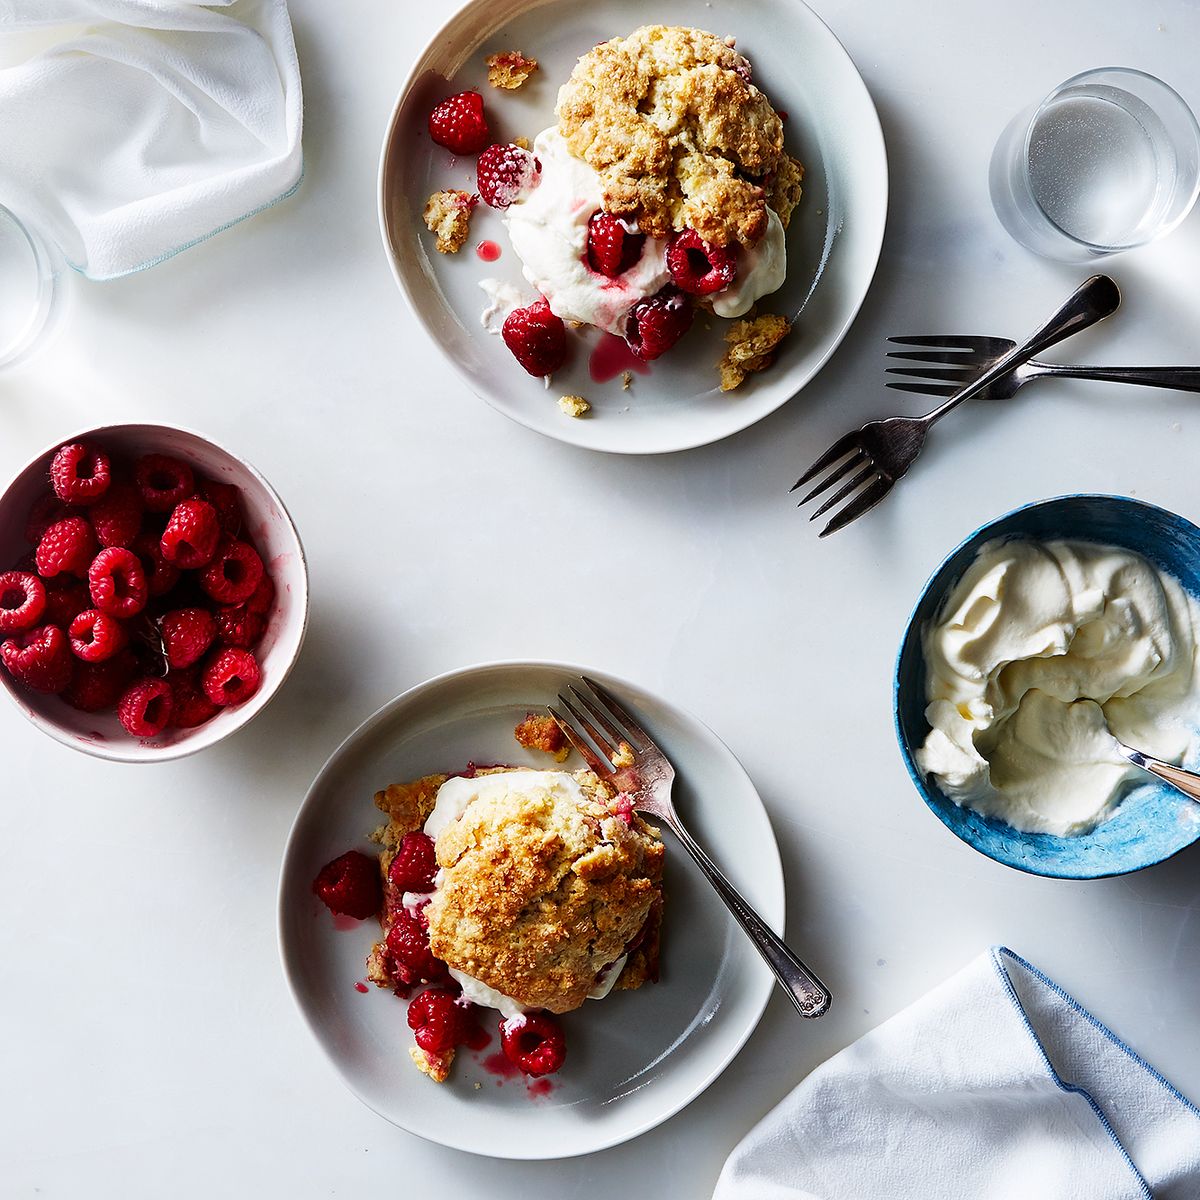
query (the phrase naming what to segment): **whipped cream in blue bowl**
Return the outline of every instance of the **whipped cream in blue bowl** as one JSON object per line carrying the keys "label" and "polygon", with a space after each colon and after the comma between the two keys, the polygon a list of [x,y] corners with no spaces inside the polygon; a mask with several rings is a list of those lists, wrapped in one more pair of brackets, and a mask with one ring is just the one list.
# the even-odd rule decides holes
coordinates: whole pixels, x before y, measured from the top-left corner
{"label": "whipped cream in blue bowl", "polygon": [[1200,838],[1200,805],[1125,762],[1112,738],[1194,769],[1200,765],[1200,529],[1183,517],[1139,500],[1109,495],[1072,495],[1041,501],[1016,510],[978,529],[949,555],[925,585],[902,640],[895,671],[895,728],[908,773],[931,811],[958,837],[999,862],[1037,875],[1083,879],[1127,873],[1162,861]]}

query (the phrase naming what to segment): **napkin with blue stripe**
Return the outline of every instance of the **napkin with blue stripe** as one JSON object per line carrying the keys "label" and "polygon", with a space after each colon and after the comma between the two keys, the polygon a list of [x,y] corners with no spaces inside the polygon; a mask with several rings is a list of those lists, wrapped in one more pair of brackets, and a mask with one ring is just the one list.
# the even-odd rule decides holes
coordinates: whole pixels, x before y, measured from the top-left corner
{"label": "napkin with blue stripe", "polygon": [[747,1136],[725,1164],[713,1200],[1200,1200],[1200,1110],[1050,979],[1008,949],[997,948],[818,1068]]}

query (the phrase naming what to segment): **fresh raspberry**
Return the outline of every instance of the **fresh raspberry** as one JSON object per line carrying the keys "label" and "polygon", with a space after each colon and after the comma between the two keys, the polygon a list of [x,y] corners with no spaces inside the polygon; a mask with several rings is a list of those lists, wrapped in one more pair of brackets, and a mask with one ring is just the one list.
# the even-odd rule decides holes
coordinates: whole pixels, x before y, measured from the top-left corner
{"label": "fresh raspberry", "polygon": [[540,161],[529,151],[510,143],[499,143],[488,147],[479,157],[477,165],[477,186],[480,197],[490,206],[497,209],[506,209],[525,191],[537,185],[541,171]]}
{"label": "fresh raspberry", "polygon": [[405,834],[396,855],[389,867],[388,878],[392,886],[401,892],[428,893],[434,889],[434,877],[438,868],[433,840],[427,835],[419,831]]}
{"label": "fresh raspberry", "polygon": [[174,508],[161,537],[160,546],[163,560],[181,569],[197,569],[207,565],[213,559],[221,534],[217,510],[205,500],[188,499],[182,502]]}
{"label": "fresh raspberry", "polygon": [[184,669],[196,663],[206,652],[216,638],[216,625],[213,615],[206,609],[192,607],[170,611],[161,618],[159,626],[166,652],[168,664],[171,669]]}
{"label": "fresh raspberry", "polygon": [[234,606],[223,606],[214,614],[217,640],[224,645],[250,649],[260,641],[266,625],[265,618],[256,612],[251,611],[248,604]]}
{"label": "fresh raspberry", "polygon": [[35,559],[39,574],[47,579],[64,572],[82,578],[86,577],[91,562],[99,548],[90,525],[83,517],[71,516],[54,523],[46,530],[38,544]]}
{"label": "fresh raspberry", "polygon": [[89,662],[83,661],[76,663],[73,679],[62,695],[64,701],[78,710],[92,712],[113,709],[136,672],[136,663],[131,653],[124,651],[102,662]]}
{"label": "fresh raspberry", "polygon": [[694,230],[686,229],[672,236],[666,251],[666,264],[674,282],[683,292],[693,295],[708,295],[725,289],[733,282],[737,272],[736,253],[735,249],[715,246],[702,239]]}
{"label": "fresh raspberry", "polygon": [[557,1022],[547,1014],[534,1012],[503,1021],[500,1026],[502,1047],[506,1057],[528,1075],[543,1076],[558,1071],[563,1065],[567,1053],[563,1031]]}
{"label": "fresh raspberry", "polygon": [[172,699],[171,689],[165,680],[144,678],[129,687],[121,697],[117,705],[117,716],[123,727],[133,736],[144,738],[155,737],[167,727],[171,717]]}
{"label": "fresh raspberry", "polygon": [[172,691],[171,726],[178,728],[193,728],[206,722],[219,712],[220,708],[207,697],[200,686],[197,671],[172,671],[168,678]]}
{"label": "fresh raspberry", "polygon": [[91,443],[81,442],[63,445],[55,454],[50,467],[50,479],[55,495],[65,503],[82,506],[93,504],[105,494],[111,484],[111,463],[103,450]]}
{"label": "fresh raspberry", "polygon": [[71,510],[51,492],[41,495],[32,507],[27,518],[25,530],[25,539],[31,545],[36,547],[44,534],[52,525],[66,517],[71,515]]}
{"label": "fresh raspberry", "polygon": [[562,320],[551,312],[548,302],[543,298],[528,307],[515,309],[505,320],[502,327],[502,338],[521,366],[530,374],[536,376],[550,375],[564,364],[567,354],[566,330]]}
{"label": "fresh raspberry", "polygon": [[691,305],[680,291],[669,284],[652,296],[636,302],[630,310],[626,332],[626,339],[634,355],[642,361],[649,361],[658,357],[673,346],[690,328],[694,314]]}
{"label": "fresh raspberry", "polygon": [[145,607],[149,594],[145,571],[140,558],[131,550],[119,547],[111,547],[103,550],[96,556],[88,570],[89,587],[94,605],[104,613],[119,618],[126,618],[136,615]]}
{"label": "fresh raspberry", "polygon": [[45,623],[56,625],[66,630],[76,615],[92,606],[90,592],[83,582],[64,576],[60,576],[46,585],[46,606],[44,614]]}
{"label": "fresh raspberry", "polygon": [[39,578],[31,573],[15,570],[0,574],[0,633],[21,632],[31,628],[40,621],[46,609],[47,595],[45,586]]}
{"label": "fresh raspberry", "polygon": [[470,1034],[473,1023],[470,1002],[463,999],[457,989],[447,987],[427,988],[410,1002],[407,1014],[408,1026],[414,1030],[416,1044],[430,1054],[440,1054],[464,1042]]}
{"label": "fresh raspberry", "polygon": [[88,515],[101,547],[131,547],[140,530],[143,512],[143,505],[137,489],[129,482],[117,481],[112,484],[105,496],[90,508]]}
{"label": "fresh raspberry", "polygon": [[112,657],[125,647],[128,640],[127,633],[118,619],[97,609],[87,609],[75,616],[71,622],[68,631],[71,649],[77,658],[87,662],[102,662]]}
{"label": "fresh raspberry", "polygon": [[228,647],[219,651],[206,665],[201,676],[201,686],[210,700],[219,706],[236,706],[248,699],[258,690],[261,678],[260,667],[253,654],[244,649]]}
{"label": "fresh raspberry", "polygon": [[265,618],[273,606],[275,597],[275,586],[269,575],[264,574],[253,594],[245,603],[248,610]]}
{"label": "fresh raspberry", "polygon": [[173,589],[180,579],[180,570],[163,559],[161,551],[160,538],[149,532],[144,532],[135,539],[132,547],[141,559],[146,578],[148,592],[151,597],[160,597]]}
{"label": "fresh raspberry", "polygon": [[150,454],[139,459],[135,466],[135,483],[145,506],[150,512],[169,512],[194,493],[194,476],[191,468],[185,463],[170,456],[159,454]]}
{"label": "fresh raspberry", "polygon": [[643,234],[631,232],[623,221],[601,210],[597,210],[589,220],[587,238],[587,259],[589,267],[594,271],[609,278],[617,278],[637,263],[641,256],[645,238]]}
{"label": "fresh raspberry", "polygon": [[199,582],[205,592],[221,605],[236,605],[247,601],[255,593],[264,574],[263,564],[256,550],[246,542],[225,538],[219,543],[214,560],[199,573]]}
{"label": "fresh raspberry", "polygon": [[313,891],[332,912],[347,915],[363,921],[379,913],[382,900],[382,891],[377,860],[352,849],[323,866],[312,884]]}
{"label": "fresh raspberry", "polygon": [[15,635],[0,644],[0,660],[16,680],[35,692],[48,694],[62,692],[71,681],[74,664],[66,634],[56,626],[44,625]]}
{"label": "fresh raspberry", "polygon": [[458,155],[476,155],[489,143],[490,135],[485,116],[483,98],[478,92],[466,91],[447,98],[439,103],[431,112],[428,123],[430,135],[435,142]]}
{"label": "fresh raspberry", "polygon": [[399,982],[409,985],[424,981],[435,982],[448,976],[446,964],[434,956],[430,948],[428,932],[422,923],[405,911],[398,911],[386,935],[386,947],[392,963],[393,974]]}
{"label": "fresh raspberry", "polygon": [[209,480],[198,480],[199,498],[206,500],[216,511],[221,531],[227,535],[235,538],[239,536],[243,527],[243,518],[240,499],[240,491],[235,485]]}

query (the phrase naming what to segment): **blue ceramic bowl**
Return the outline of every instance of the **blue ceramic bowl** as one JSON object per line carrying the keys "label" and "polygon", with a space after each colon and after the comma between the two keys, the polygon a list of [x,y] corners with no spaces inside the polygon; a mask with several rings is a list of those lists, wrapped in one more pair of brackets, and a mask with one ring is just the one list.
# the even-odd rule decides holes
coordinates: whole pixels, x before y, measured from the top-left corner
{"label": "blue ceramic bowl", "polygon": [[926,718],[926,668],[921,644],[922,634],[984,544],[1003,538],[1070,539],[1113,545],[1135,551],[1180,582],[1192,594],[1200,597],[1200,529],[1180,516],[1141,501],[1111,495],[1072,495],[1041,501],[1016,510],[980,528],[953,551],[928,581],[907,626],[897,659],[894,696],[896,731],[905,763],[914,784],[932,811],[950,830],[979,851],[1000,862],[1030,873],[1060,878],[1089,879],[1131,872],[1164,860],[1200,838],[1200,805],[1151,778],[1127,792],[1112,817],[1090,833],[1069,837],[1023,832],[953,803],[931,778],[922,777],[913,754],[924,742],[930,728]]}

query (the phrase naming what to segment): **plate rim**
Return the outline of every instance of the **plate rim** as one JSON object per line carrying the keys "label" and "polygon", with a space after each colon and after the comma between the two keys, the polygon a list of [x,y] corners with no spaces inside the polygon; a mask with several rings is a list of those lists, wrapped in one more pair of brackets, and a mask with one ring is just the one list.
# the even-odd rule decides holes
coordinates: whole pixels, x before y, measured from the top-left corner
{"label": "plate rim", "polygon": [[770,862],[756,864],[756,874],[767,873],[779,897],[774,911],[758,910],[770,928],[784,937],[787,891],[781,854],[771,817],[749,772],[721,737],[690,710],[662,697],[657,691],[606,670],[552,659],[500,659],[485,660],[439,673],[409,687],[377,708],[340,741],[314,776],[290,824],[282,854],[276,892],[276,946],[286,988],[306,1028],[341,1082],[362,1104],[391,1125],[433,1144],[472,1154],[511,1161],[549,1161],[573,1158],[607,1149],[638,1137],[672,1118],[705,1092],[732,1063],[759,1025],[775,990],[775,979],[764,966],[748,1002],[750,1017],[709,1071],[661,1110],[629,1127],[611,1131],[599,1140],[577,1148],[500,1154],[451,1138],[439,1138],[405,1126],[377,1107],[354,1084],[330,1050],[307,1006],[302,1001],[285,939],[287,886],[299,826],[310,810],[319,784],[331,770],[342,763],[353,747],[399,709],[416,701],[424,694],[486,670],[550,670],[572,675],[591,675],[616,686],[644,693],[676,712],[709,738],[742,774],[759,804],[769,839]]}
{"label": "plate rim", "polygon": [[[875,102],[865,81],[848,50],[823,18],[803,0],[788,0],[788,7],[801,10],[821,28],[848,69],[848,75],[860,89],[868,124],[871,157],[877,160],[879,178],[873,193],[877,200],[877,227],[862,285],[824,349],[792,386],[782,387],[762,411],[747,412],[744,419],[738,418],[723,432],[705,433],[673,439],[669,444],[627,445],[582,440],[569,426],[540,425],[521,411],[479,390],[437,335],[391,247],[385,201],[389,152],[406,98],[419,78],[420,68],[434,47],[448,38],[474,9],[487,9],[495,0],[468,0],[450,16],[416,54],[391,107],[380,150],[376,182],[376,213],[383,248],[392,276],[422,330],[472,394],[506,418],[550,440],[599,453],[640,456],[677,453],[714,444],[742,432],[775,413],[809,385],[841,345],[862,309],[878,269],[889,214],[890,177],[886,143]],[[532,8],[566,4],[571,0],[533,0]]]}

